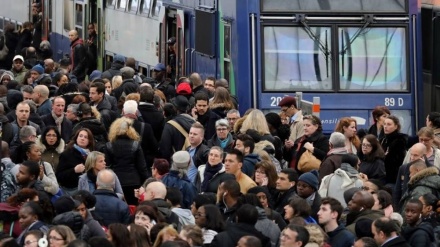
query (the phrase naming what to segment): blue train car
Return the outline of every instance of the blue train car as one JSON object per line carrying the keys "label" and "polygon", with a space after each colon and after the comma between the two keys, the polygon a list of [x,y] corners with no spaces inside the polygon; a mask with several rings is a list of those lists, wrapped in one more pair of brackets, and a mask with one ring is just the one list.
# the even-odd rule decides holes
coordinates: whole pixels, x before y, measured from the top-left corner
{"label": "blue train car", "polygon": [[[385,105],[402,120],[402,132],[413,133],[423,121],[425,117],[423,110],[423,88],[421,64],[421,3],[416,0],[380,0],[358,1],[332,0],[240,0],[207,0],[203,1],[183,0],[178,1],[164,0],[163,4],[165,16],[162,22],[163,40],[171,36],[180,36],[180,63],[182,75],[195,71],[200,72],[204,77],[209,76],[223,77],[230,81],[232,93],[238,95],[241,111],[254,107],[267,111],[276,110],[279,102],[285,95],[292,95],[301,90],[306,100],[311,100],[315,95],[321,98],[321,116],[325,132],[332,132],[336,123],[340,117],[347,116],[355,117],[358,121],[359,128],[366,128],[372,123],[371,112],[376,105]],[[178,23],[175,17],[180,15],[184,22]]]}

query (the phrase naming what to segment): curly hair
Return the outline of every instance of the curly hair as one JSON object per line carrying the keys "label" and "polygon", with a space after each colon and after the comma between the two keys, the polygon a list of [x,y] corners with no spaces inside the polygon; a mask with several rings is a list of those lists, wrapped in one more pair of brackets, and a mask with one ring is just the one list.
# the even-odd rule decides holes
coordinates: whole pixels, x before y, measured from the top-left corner
{"label": "curly hair", "polygon": [[[355,127],[357,130],[357,123],[355,119],[354,118],[346,117],[342,117],[338,122],[335,129],[335,132],[339,132],[343,134],[344,134],[344,127],[347,128],[354,122],[355,123]],[[360,148],[360,142],[359,138],[355,133],[353,136],[349,138],[350,142],[358,149]]]}
{"label": "curly hair", "polygon": [[13,207],[17,207],[26,202],[30,200],[32,200],[38,196],[38,192],[34,189],[26,188],[24,188],[20,190],[15,194],[9,197],[6,202],[11,206]]}
{"label": "curly hair", "polygon": [[115,142],[118,138],[123,136],[133,140],[138,141],[140,140],[140,136],[132,126],[133,120],[125,117],[122,117],[117,119],[111,124],[108,136],[109,141],[111,142]]}

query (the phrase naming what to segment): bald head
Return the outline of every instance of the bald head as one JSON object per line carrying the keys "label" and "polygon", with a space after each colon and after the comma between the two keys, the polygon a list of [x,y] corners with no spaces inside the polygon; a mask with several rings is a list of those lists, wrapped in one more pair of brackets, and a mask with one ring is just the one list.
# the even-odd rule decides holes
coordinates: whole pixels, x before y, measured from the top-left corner
{"label": "bald head", "polygon": [[114,190],[115,184],[115,175],[113,171],[111,170],[104,169],[104,170],[99,171],[97,177],[97,189]]}
{"label": "bald head", "polygon": [[426,146],[422,143],[417,143],[413,145],[409,151],[410,153],[410,161],[414,161],[418,159],[424,159],[424,155],[425,156],[427,151]]}
{"label": "bald head", "polygon": [[420,159],[415,161],[410,165],[409,172],[410,172],[409,176],[411,177],[413,176],[420,171],[427,168],[427,166],[424,160],[420,160]]}
{"label": "bald head", "polygon": [[69,35],[69,40],[72,42],[76,40],[78,37],[78,32],[75,30],[71,30],[70,32],[69,30],[68,37]]}
{"label": "bald head", "polygon": [[349,206],[350,210],[355,212],[364,210],[365,209],[371,209],[374,205],[374,198],[370,192],[366,191],[358,191],[353,195],[352,199],[349,203]]}
{"label": "bald head", "polygon": [[146,190],[147,193],[152,193],[152,199],[165,199],[165,197],[167,193],[166,186],[161,182],[152,182],[147,185]]}
{"label": "bald head", "polygon": [[[34,96],[34,100],[37,104],[42,103],[42,101],[41,102],[39,101],[42,100],[46,100],[49,96],[49,90],[47,86],[43,85],[37,85],[33,90]],[[39,100],[36,100],[38,97],[39,99]]]}

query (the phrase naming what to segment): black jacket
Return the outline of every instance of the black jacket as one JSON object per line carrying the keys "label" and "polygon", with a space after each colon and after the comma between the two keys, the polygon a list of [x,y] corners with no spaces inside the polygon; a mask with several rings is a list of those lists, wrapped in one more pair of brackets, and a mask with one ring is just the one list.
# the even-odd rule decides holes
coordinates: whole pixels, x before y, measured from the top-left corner
{"label": "black jacket", "polygon": [[381,247],[411,247],[403,237],[399,236],[382,245]]}
{"label": "black jacket", "polygon": [[204,126],[205,130],[204,134],[204,138],[206,141],[211,139],[216,132],[215,123],[218,120],[222,118],[213,112],[214,111],[209,110],[202,116],[198,116],[197,122],[198,121]]}
{"label": "black jacket", "polygon": [[127,186],[140,186],[145,180],[148,176],[148,172],[143,152],[140,143],[124,137],[120,137],[115,141],[111,143],[111,151],[107,147],[105,151],[107,166],[108,164],[118,177],[122,187]]}
{"label": "black jacket", "polygon": [[121,75],[120,69],[124,66],[124,64],[116,61],[113,61],[111,65],[110,69],[107,70],[102,73],[101,78],[105,78],[110,80],[111,81],[113,77],[117,75]]}
{"label": "black jacket", "polygon": [[166,201],[162,199],[157,198],[150,201],[152,202],[156,205],[160,213],[165,217],[166,223],[176,226],[176,229],[180,227],[179,218],[179,216],[170,209],[170,204],[166,202]]}
{"label": "black jacket", "polygon": [[133,79],[127,79],[123,81],[123,82],[119,87],[114,90],[113,90],[112,94],[118,101],[124,92],[126,96],[128,94],[137,92],[139,88],[139,84],[135,83]]}
{"label": "black jacket", "polygon": [[117,117],[117,116],[116,112],[112,111],[112,107],[110,102],[109,101],[106,97],[103,97],[102,101],[97,104],[94,104],[101,115],[101,121],[104,125],[107,131],[108,130],[109,130],[112,123]]}
{"label": "black jacket", "polygon": [[9,121],[9,120],[5,115],[1,115],[0,117],[0,121],[2,124],[2,140],[10,144],[14,137],[13,129],[12,125]]}
{"label": "black jacket", "polygon": [[363,173],[367,175],[369,179],[377,179],[383,182],[385,182],[385,176],[386,178],[384,161],[378,158],[373,161],[374,162],[369,162],[365,160],[360,163],[359,168],[359,172]]}
{"label": "black jacket", "polygon": [[107,136],[107,132],[102,122],[94,117],[85,117],[87,118],[82,118],[79,122],[74,125],[71,136],[72,138],[78,130],[82,128],[87,128],[92,132],[96,142],[107,142],[108,140]]}
{"label": "black jacket", "polygon": [[[160,156],[170,161],[172,156],[176,151],[180,151],[184,145],[186,137],[180,133],[178,129],[177,129],[169,123],[166,123],[163,130],[161,139],[159,147]],[[192,124],[196,122],[192,117],[187,114],[181,114],[176,116],[173,120],[180,124],[184,130],[185,130],[188,134]]]}
{"label": "black jacket", "polygon": [[407,226],[402,229],[402,235],[412,247],[425,247],[432,246],[432,245],[435,241],[433,228],[431,224],[426,222],[421,223],[415,227]]}
{"label": "black jacket", "polygon": [[[297,169],[298,163],[302,154],[306,152],[306,149],[304,148],[304,144],[308,142],[312,143],[314,147],[313,155],[318,159],[322,161],[326,156],[329,150],[329,141],[327,137],[323,135],[323,133],[319,131],[314,132],[311,136],[305,138],[305,139],[301,144],[300,141],[303,138],[300,138],[296,140],[294,145],[291,149],[291,151],[296,150],[298,149],[298,145],[302,145],[301,146],[297,152],[292,154],[293,155],[295,156],[295,169]],[[301,172],[297,170],[298,174],[299,175],[303,174]],[[293,156],[291,156],[289,160],[291,160]]]}
{"label": "black jacket", "polygon": [[161,140],[161,137],[165,122],[165,119],[162,112],[161,112],[151,103],[140,102],[138,109],[141,114],[144,121],[145,122],[150,124],[153,130],[154,134],[155,137],[158,142]]}
{"label": "black jacket", "polygon": [[[70,138],[72,134],[72,127],[73,129],[72,123],[70,120],[65,117],[63,117],[63,120],[61,126],[61,137],[67,144],[70,140]],[[53,117],[52,114],[47,114],[43,116],[42,117],[42,121],[44,122],[45,126],[57,126]]]}
{"label": "black jacket", "polygon": [[270,247],[271,243],[269,238],[265,236],[252,225],[241,223],[237,223],[229,225],[226,231],[218,233],[214,238],[210,246],[213,247],[235,247],[240,239],[241,237],[251,235],[249,236],[254,236],[258,238],[261,242],[263,247]]}
{"label": "black jacket", "polygon": [[157,156],[158,152],[159,145],[154,136],[153,130],[150,124],[148,123],[144,123],[138,120],[133,120],[133,125],[134,129],[138,132],[141,137],[141,141],[140,141],[148,171],[148,178],[151,174],[150,173],[150,169],[154,161],[154,158]]}
{"label": "black jacket", "polygon": [[402,164],[405,157],[406,151],[407,135],[400,133],[396,129],[396,131],[389,134],[380,140],[383,149],[386,154],[384,162],[385,163],[386,177],[386,183],[394,184],[396,181],[397,175],[399,168]]}
{"label": "black jacket", "polygon": [[71,73],[77,77],[78,81],[78,82],[82,82],[85,78],[87,70],[87,52],[86,48],[83,43],[83,40],[79,38],[71,42],[71,60],[73,63],[71,64],[72,68],[72,69]]}
{"label": "black jacket", "polygon": [[83,157],[80,152],[73,148],[69,148],[60,154],[59,163],[57,168],[55,172],[57,180],[60,186],[71,188],[78,188],[78,183],[79,177],[82,173],[75,173],[74,169],[76,165],[81,164],[85,164],[86,158]]}
{"label": "black jacket", "polygon": [[291,187],[290,189],[284,192],[278,192],[278,193],[274,198],[275,203],[274,205],[274,209],[284,217],[285,213],[284,208],[288,203],[290,198],[294,196],[296,192],[296,191],[295,187]]}
{"label": "black jacket", "polygon": [[[208,160],[209,150],[210,150],[207,146],[202,143],[200,145],[196,147],[196,150],[192,158],[192,160],[194,164],[197,168],[201,165],[206,163]],[[190,147],[185,150],[188,151],[191,149]]]}

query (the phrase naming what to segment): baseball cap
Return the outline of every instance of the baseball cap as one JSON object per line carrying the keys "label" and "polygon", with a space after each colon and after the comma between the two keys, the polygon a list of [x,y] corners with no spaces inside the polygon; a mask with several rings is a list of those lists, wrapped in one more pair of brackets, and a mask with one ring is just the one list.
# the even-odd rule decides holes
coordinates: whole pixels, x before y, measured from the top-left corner
{"label": "baseball cap", "polygon": [[165,65],[161,63],[159,63],[155,66],[154,66],[153,70],[158,71],[165,71],[166,69]]}
{"label": "baseball cap", "polygon": [[24,60],[23,56],[19,55],[17,55],[13,58],[13,62],[14,61],[18,59],[22,61],[23,63],[24,61]]}

